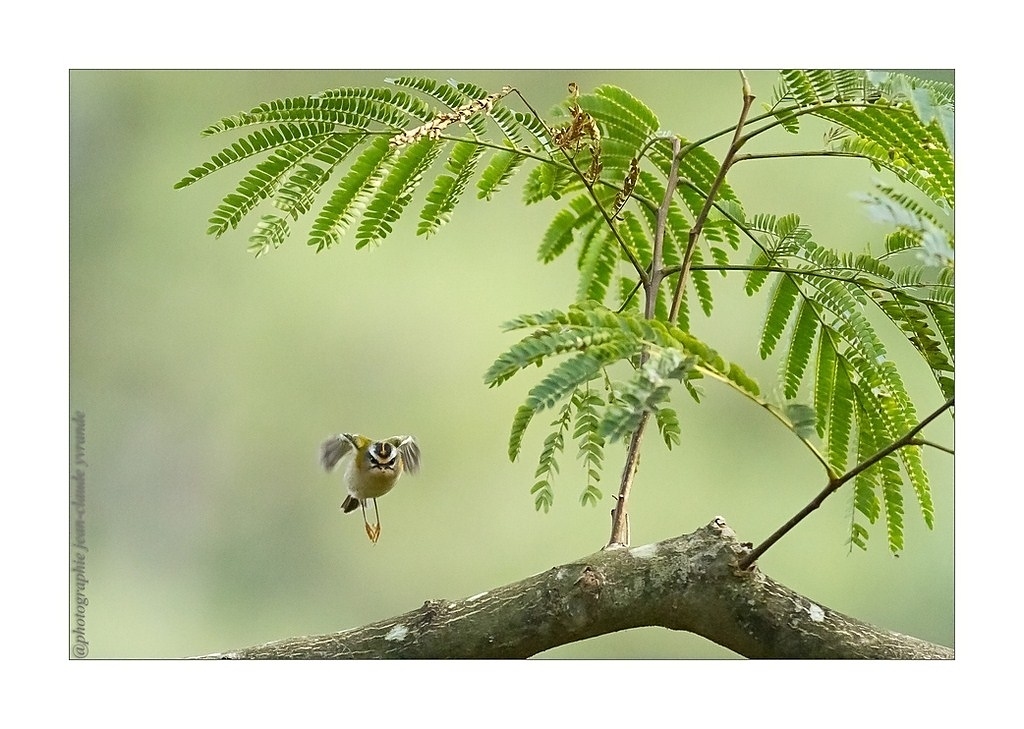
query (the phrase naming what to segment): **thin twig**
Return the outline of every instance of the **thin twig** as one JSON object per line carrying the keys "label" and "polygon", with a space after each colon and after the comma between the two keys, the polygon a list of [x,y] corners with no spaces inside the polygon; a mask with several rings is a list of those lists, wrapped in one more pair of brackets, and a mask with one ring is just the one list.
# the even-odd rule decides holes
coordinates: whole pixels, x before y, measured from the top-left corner
{"label": "thin twig", "polygon": [[912,445],[926,446],[937,449],[950,455],[955,455],[954,449],[922,438],[917,438],[912,441]]}
{"label": "thin twig", "polygon": [[820,507],[823,502],[845,484],[900,448],[915,445],[916,435],[940,415],[954,406],[954,398],[951,398],[898,440],[888,445],[838,478],[831,479],[826,487],[799,512],[763,542],[739,560],[739,569],[747,569],[772,546],[813,511]]}
{"label": "thin twig", "polygon": [[747,116],[755,98],[745,74],[741,70],[743,104],[732,142],[708,193],[705,202],[690,231],[688,243],[678,277],[669,315],[669,321],[675,321],[678,315],[686,282],[696,245],[719,190],[722,185],[735,157],[745,140],[742,135]]}
{"label": "thin twig", "polygon": [[863,158],[862,156],[852,153],[839,151],[825,150],[814,150],[810,151],[773,152],[769,153],[750,153],[736,156],[733,161],[735,163],[746,161],[768,159],[797,158],[830,157]]}
{"label": "thin twig", "polygon": [[659,289],[664,275],[661,264],[663,255],[663,248],[668,215],[671,203],[678,185],[681,144],[679,137],[672,137],[672,156],[669,174],[663,199],[657,213],[650,274],[650,279],[646,286],[645,318],[653,318]]}
{"label": "thin twig", "polygon": [[[655,234],[649,278],[642,283],[645,289],[645,318],[650,319],[654,317],[658,291],[664,275],[661,267],[665,232],[669,209],[679,182],[678,172],[681,155],[681,143],[678,137],[672,139],[672,159],[664,196],[657,212]],[[628,515],[628,497],[638,466],[640,448],[650,413],[644,410],[630,440],[615,507],[612,513],[612,530],[607,547],[619,545],[629,546]],[[641,357],[641,362],[646,359],[646,352]]]}

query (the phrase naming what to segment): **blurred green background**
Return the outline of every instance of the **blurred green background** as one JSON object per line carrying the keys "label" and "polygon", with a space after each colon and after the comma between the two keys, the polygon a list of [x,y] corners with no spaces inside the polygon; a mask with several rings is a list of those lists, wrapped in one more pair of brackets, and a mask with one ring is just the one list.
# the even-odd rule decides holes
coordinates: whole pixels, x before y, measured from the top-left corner
{"label": "blurred green background", "polygon": [[[201,138],[198,131],[217,119],[269,100],[347,85],[378,85],[398,71],[73,71],[70,76],[71,206],[71,408],[86,417],[87,636],[91,657],[176,657],[228,650],[281,638],[340,630],[400,614],[429,599],[466,597],[599,550],[608,536],[610,499],[600,509],[578,505],[584,478],[568,448],[550,514],[536,513],[529,491],[547,420],[535,421],[516,464],[505,456],[511,417],[537,376],[527,371],[495,391],[483,386],[482,373],[514,338],[499,331],[500,323],[518,314],[568,306],[576,291],[572,256],[543,267],[535,251],[557,205],[521,206],[519,178],[491,203],[468,199],[440,234],[425,241],[405,222],[379,247],[355,252],[351,240],[318,255],[305,245],[306,219],[283,247],[255,261],[245,250],[255,217],[217,241],[205,235],[206,218],[249,165],[219,173],[189,189],[173,191],[173,183],[228,143],[228,137]],[[763,540],[823,487],[823,477],[797,440],[732,391],[709,384],[703,406],[677,397],[684,443],[670,453],[653,437],[646,448],[631,505],[632,540],[635,546],[691,531],[721,514],[745,541]],[[873,530],[869,552],[848,550],[850,495],[842,491],[766,555],[760,566],[774,578],[829,607],[894,630],[953,645],[953,470],[950,456],[928,452],[938,525],[928,532],[908,493],[906,552],[897,560],[885,548],[884,526]],[[586,91],[603,82],[623,86],[651,106],[665,129],[695,139],[733,124],[741,104],[738,75],[722,71],[435,71],[421,74],[470,81],[490,89],[513,83],[543,112],[564,98],[570,80]],[[888,232],[869,221],[852,195],[883,176],[858,160],[756,161],[739,165],[729,179],[750,214],[798,212],[825,245],[859,251]],[[411,432],[422,442],[423,471],[380,502],[383,533],[378,545],[368,543],[358,515],[341,515],[341,479],[319,471],[316,455],[320,440],[342,429],[378,437]],[[692,316],[695,332],[771,389],[776,365],[757,359],[757,340],[765,300],[743,296],[740,277],[717,278],[714,317]],[[548,651],[543,657],[732,657],[732,653],[697,636],[650,628],[611,635]],[[942,402],[926,371],[904,344],[895,341],[889,351],[905,361],[908,384],[923,415]],[[755,150],[808,149],[820,144],[822,128],[809,123],[801,136],[761,135]],[[609,448],[603,490],[613,493],[623,450]],[[749,73],[758,102],[770,99],[775,73]],[[946,419],[928,429],[930,438],[951,445],[953,428]]]}

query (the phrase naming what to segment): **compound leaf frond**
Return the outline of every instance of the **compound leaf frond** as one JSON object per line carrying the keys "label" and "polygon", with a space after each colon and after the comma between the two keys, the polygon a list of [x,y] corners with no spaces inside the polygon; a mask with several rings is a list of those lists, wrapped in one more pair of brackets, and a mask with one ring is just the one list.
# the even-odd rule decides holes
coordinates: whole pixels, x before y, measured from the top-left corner
{"label": "compound leaf frond", "polygon": [[492,157],[490,162],[485,168],[477,185],[477,198],[490,200],[501,189],[507,185],[526,159],[523,154],[510,150],[503,150],[495,153]]}
{"label": "compound leaf frond", "polygon": [[451,219],[455,208],[475,171],[484,151],[484,147],[464,141],[455,143],[446,164],[446,169],[453,174],[444,174],[437,177],[432,188],[426,196],[426,203],[420,214],[420,222],[416,232],[429,237],[436,232]]}
{"label": "compound leaf frond", "polygon": [[385,137],[377,137],[363,151],[351,166],[348,172],[339,183],[312,225],[308,244],[322,250],[340,241],[341,237],[362,212],[366,202],[378,187],[388,170],[395,151]]}

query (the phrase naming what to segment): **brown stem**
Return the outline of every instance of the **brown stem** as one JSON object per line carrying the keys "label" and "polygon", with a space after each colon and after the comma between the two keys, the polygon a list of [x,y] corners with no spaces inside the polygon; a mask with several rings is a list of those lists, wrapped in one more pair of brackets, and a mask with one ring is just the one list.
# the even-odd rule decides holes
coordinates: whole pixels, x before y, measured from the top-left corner
{"label": "brown stem", "polygon": [[801,510],[763,542],[739,560],[739,568],[748,569],[756,560],[807,516],[816,509],[831,495],[845,484],[900,448],[915,444],[917,434],[940,415],[954,405],[954,398],[950,398],[945,403],[898,440],[881,449],[872,456],[838,478],[831,479],[825,488]]}
{"label": "brown stem", "polygon": [[645,286],[646,299],[645,304],[645,318],[653,318],[659,289],[664,276],[662,265],[664,239],[667,226],[667,219],[672,199],[678,186],[678,174],[681,155],[681,143],[679,137],[673,137],[672,142],[672,158],[665,193],[657,212],[655,234],[652,255],[650,280]]}
{"label": "brown stem", "polygon": [[636,428],[632,434],[621,479],[620,488],[612,515],[612,529],[610,538],[606,548],[629,546],[629,537],[627,503],[631,486],[638,468],[641,442],[649,417],[649,412],[644,411]]}
{"label": "brown stem", "polygon": [[[645,317],[649,319],[654,317],[657,295],[664,273],[661,266],[664,238],[670,205],[678,185],[678,173],[681,154],[681,143],[678,137],[672,139],[673,148],[671,165],[664,196],[657,213],[655,234],[649,278],[643,282],[645,293]],[[607,547],[629,546],[628,512],[627,508],[630,489],[638,467],[640,446],[650,413],[644,410],[630,440],[615,507],[612,513],[612,530]],[[646,352],[641,357],[641,364],[646,358]]]}

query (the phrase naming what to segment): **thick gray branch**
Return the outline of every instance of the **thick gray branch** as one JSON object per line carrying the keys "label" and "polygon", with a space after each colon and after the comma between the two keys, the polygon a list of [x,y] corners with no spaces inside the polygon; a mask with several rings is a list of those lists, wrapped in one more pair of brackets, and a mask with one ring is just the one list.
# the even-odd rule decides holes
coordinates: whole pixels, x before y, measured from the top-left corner
{"label": "thick gray branch", "polygon": [[635,627],[656,626],[692,632],[750,658],[952,658],[954,650],[864,623],[824,607],[771,580],[757,569],[738,570],[737,561],[750,547],[740,542],[720,517],[693,533],[646,546],[605,550],[528,578],[460,601],[432,600],[415,610],[380,622],[327,635],[298,637],[206,657],[216,658],[524,658],[567,643]]}

